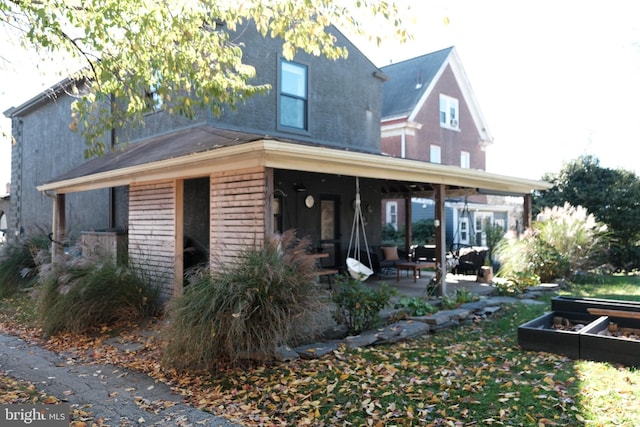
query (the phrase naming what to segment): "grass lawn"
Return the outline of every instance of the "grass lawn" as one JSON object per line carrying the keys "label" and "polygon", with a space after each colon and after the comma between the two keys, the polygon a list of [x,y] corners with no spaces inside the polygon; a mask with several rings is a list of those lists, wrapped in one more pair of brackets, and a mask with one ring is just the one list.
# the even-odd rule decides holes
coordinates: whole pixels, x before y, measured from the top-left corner
{"label": "grass lawn", "polygon": [[[610,364],[571,360],[555,354],[522,351],[517,344],[517,326],[550,310],[549,297],[546,304],[537,306],[519,304],[505,307],[490,319],[433,334],[421,339],[392,345],[353,350],[344,349],[327,358],[309,361],[301,360],[278,365],[255,368],[229,368],[213,374],[203,373],[182,374],[157,368],[162,344],[157,340],[149,343],[144,350],[134,355],[119,354],[114,348],[98,352],[110,361],[145,371],[158,378],[170,381],[195,406],[223,415],[240,419],[246,425],[280,426],[301,425],[326,426],[453,426],[482,425],[543,426],[547,425],[586,426],[640,426],[640,370]],[[640,300],[640,280],[635,276],[592,278],[590,283],[573,286],[562,294]],[[45,343],[51,348],[61,349],[65,342],[73,342],[78,352],[91,348],[93,355],[101,337],[75,337],[71,340],[57,336]],[[26,333],[29,329],[22,327],[29,317],[29,309],[21,308],[6,327]],[[0,314],[8,314],[29,304],[0,304]],[[0,391],[12,386],[3,384],[0,376]]]}

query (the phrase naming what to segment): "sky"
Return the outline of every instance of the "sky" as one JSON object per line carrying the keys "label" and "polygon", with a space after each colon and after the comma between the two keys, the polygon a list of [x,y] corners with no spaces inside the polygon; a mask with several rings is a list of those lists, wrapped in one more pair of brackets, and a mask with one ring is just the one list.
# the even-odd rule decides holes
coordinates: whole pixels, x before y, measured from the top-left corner
{"label": "sky", "polygon": [[[399,0],[401,5],[409,4],[412,11],[404,24],[414,39],[404,44],[388,38],[379,46],[363,38],[349,37],[376,66],[383,66],[451,46],[455,46],[494,141],[487,151],[487,172],[538,180],[546,173],[557,173],[564,164],[586,154],[596,156],[603,167],[624,169],[640,174],[638,158],[640,139],[640,19],[640,3],[636,0],[537,0],[533,1],[491,0]],[[0,41],[0,113],[25,102],[62,78],[56,61],[42,63],[33,55],[26,55],[2,37]],[[4,184],[10,180],[10,139],[3,135],[0,140],[0,194],[4,193]],[[0,132],[10,133],[10,122],[0,116]],[[373,25],[370,32],[385,37],[385,31]]]}

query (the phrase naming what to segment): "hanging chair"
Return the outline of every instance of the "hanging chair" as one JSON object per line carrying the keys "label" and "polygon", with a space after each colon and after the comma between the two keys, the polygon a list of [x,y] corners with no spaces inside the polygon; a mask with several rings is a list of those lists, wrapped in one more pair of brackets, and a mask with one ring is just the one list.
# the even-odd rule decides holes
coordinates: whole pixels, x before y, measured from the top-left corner
{"label": "hanging chair", "polygon": [[373,270],[361,262],[360,239],[360,231],[362,231],[362,236],[366,251],[368,261],[370,267],[372,264],[365,232],[365,226],[362,212],[359,185],[359,178],[356,176],[356,187],[355,210],[346,262],[348,271],[353,278],[357,280],[364,281],[373,274]]}

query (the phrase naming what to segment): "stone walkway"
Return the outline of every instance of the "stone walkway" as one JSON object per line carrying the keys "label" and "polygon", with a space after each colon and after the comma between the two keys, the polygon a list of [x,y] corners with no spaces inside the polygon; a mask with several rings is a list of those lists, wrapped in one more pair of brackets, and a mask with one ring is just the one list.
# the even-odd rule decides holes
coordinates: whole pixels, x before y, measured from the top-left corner
{"label": "stone walkway", "polygon": [[35,384],[37,388],[59,398],[63,397],[71,404],[80,406],[89,405],[85,410],[104,420],[104,425],[114,426],[194,426],[229,427],[242,425],[197,409],[182,402],[181,396],[175,393],[166,385],[157,381],[145,374],[128,370],[112,365],[90,365],[76,364],[57,354],[38,346],[30,344],[16,337],[0,334],[0,371],[14,378]]}

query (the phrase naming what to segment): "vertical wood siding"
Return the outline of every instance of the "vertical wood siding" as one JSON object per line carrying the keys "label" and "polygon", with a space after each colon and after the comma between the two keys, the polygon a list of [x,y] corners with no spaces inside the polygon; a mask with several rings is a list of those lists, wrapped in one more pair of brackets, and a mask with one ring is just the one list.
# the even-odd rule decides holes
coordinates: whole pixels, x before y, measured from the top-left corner
{"label": "vertical wood siding", "polygon": [[149,274],[160,288],[160,297],[164,302],[173,296],[175,245],[175,183],[171,181],[158,183],[139,185],[131,183],[129,195],[129,256],[134,265]]}
{"label": "vertical wood siding", "polygon": [[210,213],[211,217],[210,231],[211,253],[211,265],[232,262],[237,254],[248,247],[260,246],[264,243],[266,227],[265,216],[267,201],[267,171],[263,168],[250,169],[222,172],[211,175]]}

